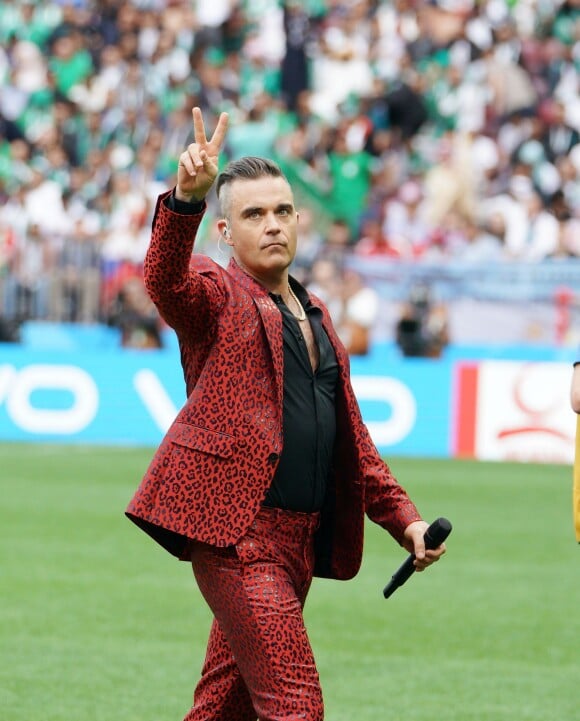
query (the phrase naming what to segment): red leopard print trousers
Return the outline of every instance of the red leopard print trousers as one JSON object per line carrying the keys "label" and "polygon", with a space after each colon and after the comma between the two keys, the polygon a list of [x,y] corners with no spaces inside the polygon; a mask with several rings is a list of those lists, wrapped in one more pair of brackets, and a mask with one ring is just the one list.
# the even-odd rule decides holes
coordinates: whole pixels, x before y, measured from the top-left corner
{"label": "red leopard print trousers", "polygon": [[220,548],[196,542],[191,545],[191,560],[196,581],[214,616],[201,678],[194,694],[194,705],[184,721],[273,721],[322,721],[324,714],[320,682],[302,613],[305,600],[312,581],[314,559],[313,538],[318,522],[318,515],[263,508],[244,537],[234,547]]}

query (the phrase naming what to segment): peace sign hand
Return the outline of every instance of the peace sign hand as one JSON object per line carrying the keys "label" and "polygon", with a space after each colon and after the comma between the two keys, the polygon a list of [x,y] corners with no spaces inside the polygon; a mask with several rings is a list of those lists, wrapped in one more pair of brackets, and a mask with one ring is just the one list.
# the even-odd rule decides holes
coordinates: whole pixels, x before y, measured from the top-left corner
{"label": "peace sign hand", "polygon": [[218,163],[219,153],[224,140],[228,124],[228,114],[224,112],[220,114],[217,125],[211,139],[207,141],[202,114],[199,107],[194,107],[192,112],[194,131],[194,140],[181,155],[179,159],[175,197],[179,200],[189,202],[199,202],[204,199],[214,182],[218,172]]}

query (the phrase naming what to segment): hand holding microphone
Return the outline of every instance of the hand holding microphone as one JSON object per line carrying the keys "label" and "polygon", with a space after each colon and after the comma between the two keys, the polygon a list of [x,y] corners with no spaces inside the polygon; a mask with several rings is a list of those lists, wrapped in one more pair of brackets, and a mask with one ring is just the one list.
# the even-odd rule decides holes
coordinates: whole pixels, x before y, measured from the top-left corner
{"label": "hand holding microphone", "polygon": [[[429,526],[425,532],[424,539],[426,549],[436,549],[443,543],[453,528],[451,524],[446,518],[438,518]],[[404,584],[417,568],[414,566],[415,554],[411,554],[399,568],[392,577],[390,581],[384,588],[383,592],[384,598],[389,598],[397,588]]]}

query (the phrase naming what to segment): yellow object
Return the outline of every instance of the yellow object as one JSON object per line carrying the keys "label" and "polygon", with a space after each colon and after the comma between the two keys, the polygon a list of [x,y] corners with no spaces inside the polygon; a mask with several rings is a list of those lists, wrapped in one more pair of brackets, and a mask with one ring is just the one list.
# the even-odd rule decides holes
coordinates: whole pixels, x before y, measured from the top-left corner
{"label": "yellow object", "polygon": [[573,516],[576,539],[580,544],[580,414],[577,417],[576,433],[575,456],[573,470]]}

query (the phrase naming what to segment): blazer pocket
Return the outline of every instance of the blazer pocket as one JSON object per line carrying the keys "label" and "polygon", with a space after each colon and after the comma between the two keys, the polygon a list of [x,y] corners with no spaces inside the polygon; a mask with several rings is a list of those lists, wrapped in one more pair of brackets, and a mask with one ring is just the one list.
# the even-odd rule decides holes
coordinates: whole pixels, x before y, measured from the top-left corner
{"label": "blazer pocket", "polygon": [[230,458],[238,446],[238,440],[233,436],[209,429],[180,422],[175,422],[168,432],[169,439],[174,443],[195,450],[225,458]]}

